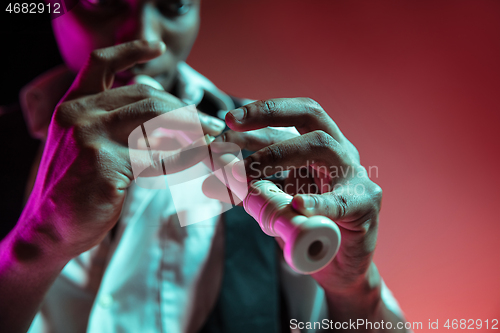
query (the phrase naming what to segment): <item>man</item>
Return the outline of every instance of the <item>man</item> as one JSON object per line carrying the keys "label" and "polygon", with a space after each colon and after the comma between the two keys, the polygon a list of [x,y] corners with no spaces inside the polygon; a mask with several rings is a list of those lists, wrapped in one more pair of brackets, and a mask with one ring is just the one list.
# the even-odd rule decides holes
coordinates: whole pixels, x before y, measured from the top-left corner
{"label": "man", "polygon": [[[249,178],[285,169],[304,167],[314,161],[315,166],[351,168],[357,171],[345,177],[329,177],[314,171],[305,178],[292,173],[285,181],[293,197],[293,208],[305,215],[324,215],[338,223],[342,234],[342,245],[333,263],[311,276],[323,289],[330,321],[342,323],[362,319],[372,322],[393,322],[391,332],[404,319],[383,283],[372,260],[376,239],[381,191],[363,172],[357,151],[319,104],[307,98],[275,99],[247,104],[224,94],[184,63],[198,33],[200,1],[158,0],[81,0],[73,10],[53,21],[53,30],[66,65],[49,73],[24,90],[23,106],[31,133],[41,139],[43,153],[35,160],[33,177],[27,181],[29,198],[16,226],[0,245],[2,254],[0,263],[1,329],[7,332],[43,331],[66,332],[161,332],[276,331],[294,329],[288,319],[320,319],[321,306],[312,295],[311,307],[299,307],[309,302],[299,294],[304,291],[317,292],[303,284],[294,290],[295,277],[275,259],[275,243],[253,224],[240,222],[245,218],[241,209],[233,208],[222,221],[215,219],[202,228],[194,226],[179,229],[174,212],[161,208],[171,202],[169,195],[135,188],[126,140],[131,131],[146,121],[190,103],[198,104],[203,132],[217,137],[226,126],[216,115],[218,110],[230,110],[224,119],[230,128],[217,141],[233,142],[254,153],[244,161]],[[187,160],[184,149],[171,154],[157,150],[152,152],[156,163],[150,170],[150,177],[194,167],[204,156],[194,153]],[[140,74],[148,75],[160,83],[165,92],[143,85],[128,85],[132,78]],[[302,183],[319,185],[321,192],[308,194],[295,193]],[[167,126],[181,129],[198,120],[179,117]],[[146,150],[133,162],[147,165],[150,157]],[[295,126],[299,134],[269,128]]]}

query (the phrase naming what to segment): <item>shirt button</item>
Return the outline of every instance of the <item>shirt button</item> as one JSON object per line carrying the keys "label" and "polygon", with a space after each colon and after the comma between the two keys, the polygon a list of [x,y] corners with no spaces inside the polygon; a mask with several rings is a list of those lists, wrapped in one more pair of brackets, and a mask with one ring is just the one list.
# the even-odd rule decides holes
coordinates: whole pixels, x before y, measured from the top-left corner
{"label": "shirt button", "polygon": [[105,308],[109,308],[113,303],[114,301],[112,296],[108,294],[105,294],[101,296],[99,300],[99,305]]}

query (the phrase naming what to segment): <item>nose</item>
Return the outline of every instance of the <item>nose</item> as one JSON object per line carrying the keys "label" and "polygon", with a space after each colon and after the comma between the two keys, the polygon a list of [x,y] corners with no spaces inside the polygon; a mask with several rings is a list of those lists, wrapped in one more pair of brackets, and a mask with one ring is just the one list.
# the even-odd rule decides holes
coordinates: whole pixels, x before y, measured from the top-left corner
{"label": "nose", "polygon": [[135,40],[143,40],[154,41],[161,40],[160,22],[155,14],[155,8],[148,2],[133,10],[131,13],[125,20],[122,26],[117,32],[116,40],[117,44],[123,43]]}

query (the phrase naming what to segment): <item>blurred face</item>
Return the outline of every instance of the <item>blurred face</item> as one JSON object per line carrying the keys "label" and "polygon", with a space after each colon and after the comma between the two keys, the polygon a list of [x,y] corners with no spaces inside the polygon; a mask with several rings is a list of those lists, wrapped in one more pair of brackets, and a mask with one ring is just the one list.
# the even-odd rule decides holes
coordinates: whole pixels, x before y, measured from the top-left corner
{"label": "blurred face", "polygon": [[143,74],[153,77],[163,85],[167,90],[171,88],[175,77],[177,63],[186,59],[196,38],[199,25],[199,12],[200,0],[79,0],[78,4],[69,12],[57,18],[52,21],[54,33],[61,53],[68,67],[73,71],[78,71],[85,63],[90,53],[95,49],[111,46],[139,39],[148,40],[162,40],[167,46],[167,50],[163,55],[144,64],[137,65],[131,69],[117,75],[116,82],[120,85],[124,84],[134,75]]}

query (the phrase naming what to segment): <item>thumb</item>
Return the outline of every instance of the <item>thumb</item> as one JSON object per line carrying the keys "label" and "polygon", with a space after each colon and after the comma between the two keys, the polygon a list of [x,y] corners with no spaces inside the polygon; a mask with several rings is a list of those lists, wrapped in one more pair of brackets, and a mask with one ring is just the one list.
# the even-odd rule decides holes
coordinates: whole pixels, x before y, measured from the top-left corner
{"label": "thumb", "polygon": [[381,192],[378,192],[357,194],[353,191],[337,190],[322,194],[305,194],[295,195],[292,201],[292,207],[301,214],[308,216],[320,215],[325,216],[338,223],[348,230],[359,230],[362,226],[364,222],[370,220],[370,214],[377,213],[380,209],[380,200]]}
{"label": "thumb", "polygon": [[329,218],[335,221],[341,221],[349,215],[350,209],[348,201],[345,197],[334,192],[328,192],[330,193],[320,195],[312,194],[301,194],[293,196],[292,206],[295,210],[307,216],[321,215]]}

